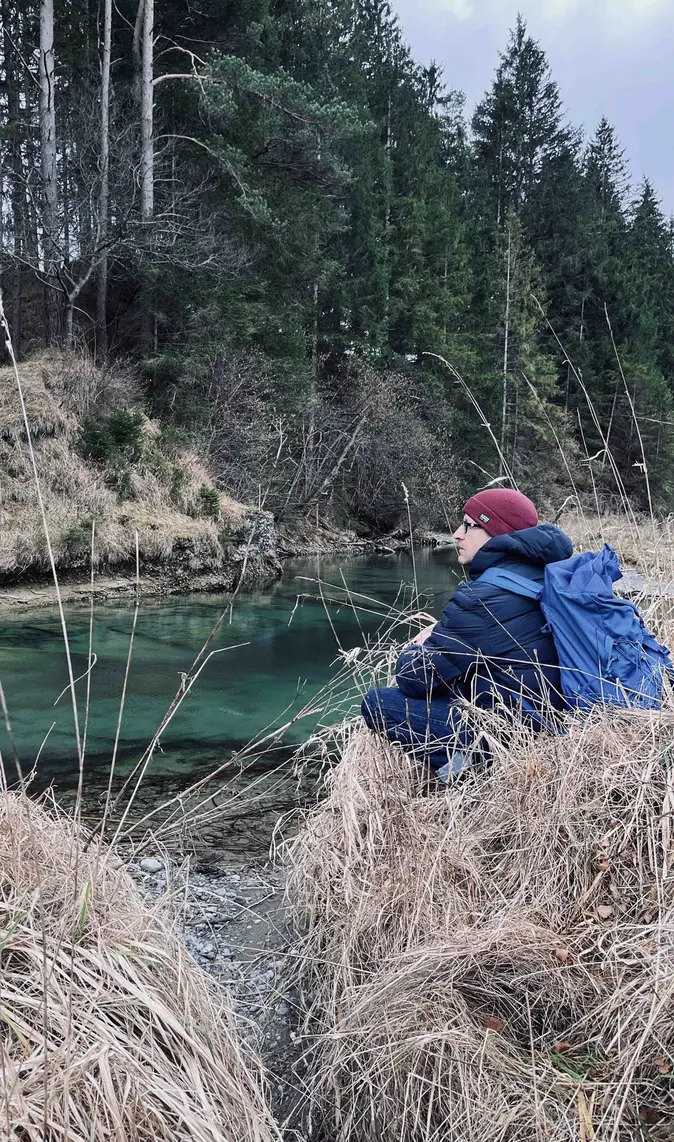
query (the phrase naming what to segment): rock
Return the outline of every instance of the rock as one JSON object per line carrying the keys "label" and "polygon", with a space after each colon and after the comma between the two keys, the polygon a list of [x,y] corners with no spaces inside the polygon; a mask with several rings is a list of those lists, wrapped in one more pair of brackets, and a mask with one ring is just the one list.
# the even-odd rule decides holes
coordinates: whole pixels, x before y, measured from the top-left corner
{"label": "rock", "polygon": [[236,580],[243,580],[248,584],[271,577],[278,577],[283,572],[277,549],[277,536],[272,512],[257,508],[249,508],[236,534],[237,550],[231,558],[242,565]]}
{"label": "rock", "polygon": [[415,535],[415,540],[419,542],[424,546],[438,547],[451,546],[456,546],[451,533],[438,531],[424,531]]}
{"label": "rock", "polygon": [[625,570],[621,579],[614,584],[614,592],[619,595],[645,596],[651,598],[674,597],[674,584],[670,582],[664,582],[652,579],[647,579],[639,573],[633,570]]}
{"label": "rock", "polygon": [[[278,1075],[290,1070],[294,1059],[301,1051],[303,1040],[294,1028],[295,998],[282,981],[287,963],[287,941],[273,908],[280,907],[281,873],[266,868],[235,865],[237,871],[230,867],[219,871],[176,870],[173,879],[175,889],[185,880],[183,892],[176,892],[177,923],[182,925],[184,942],[192,958],[224,987],[249,1043],[262,1052],[268,1066]],[[156,900],[165,892],[168,864],[155,857],[148,857],[131,868],[144,895]],[[292,1087],[281,1082],[278,1099],[283,1107],[292,1096]],[[264,926],[259,924],[255,906],[271,913]]]}

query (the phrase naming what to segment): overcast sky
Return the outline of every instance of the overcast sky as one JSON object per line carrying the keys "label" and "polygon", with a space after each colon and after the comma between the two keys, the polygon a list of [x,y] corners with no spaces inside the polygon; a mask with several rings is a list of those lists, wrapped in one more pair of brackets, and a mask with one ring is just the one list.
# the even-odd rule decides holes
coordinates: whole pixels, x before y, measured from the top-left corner
{"label": "overcast sky", "polygon": [[469,115],[491,82],[498,60],[498,51],[504,49],[519,10],[524,15],[529,32],[538,40],[546,53],[571,123],[591,135],[603,114],[612,122],[625,149],[633,182],[637,184],[646,174],[653,184],[666,214],[674,213],[674,0],[413,0],[411,0],[391,0],[414,57],[422,64],[434,60],[443,66],[447,86],[465,91]]}

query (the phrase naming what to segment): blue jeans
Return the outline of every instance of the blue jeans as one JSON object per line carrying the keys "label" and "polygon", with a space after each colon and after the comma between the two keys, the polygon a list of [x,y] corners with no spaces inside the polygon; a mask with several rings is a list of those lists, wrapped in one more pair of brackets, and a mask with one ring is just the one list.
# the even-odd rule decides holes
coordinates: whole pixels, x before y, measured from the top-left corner
{"label": "blue jeans", "polygon": [[433,769],[441,769],[454,751],[470,750],[476,740],[476,732],[467,722],[461,709],[449,698],[408,698],[396,687],[370,689],[363,700],[361,710],[365,721],[370,728],[384,735],[389,740],[410,748],[427,760]]}

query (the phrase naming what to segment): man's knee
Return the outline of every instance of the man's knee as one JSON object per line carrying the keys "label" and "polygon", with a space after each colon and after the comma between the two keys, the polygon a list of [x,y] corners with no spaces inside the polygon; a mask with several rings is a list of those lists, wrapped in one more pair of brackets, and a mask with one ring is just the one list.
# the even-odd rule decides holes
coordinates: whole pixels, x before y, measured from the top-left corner
{"label": "man's knee", "polygon": [[361,713],[368,727],[371,729],[380,731],[385,728],[385,724],[382,712],[380,695],[378,689],[374,688],[369,690],[363,699],[361,706]]}

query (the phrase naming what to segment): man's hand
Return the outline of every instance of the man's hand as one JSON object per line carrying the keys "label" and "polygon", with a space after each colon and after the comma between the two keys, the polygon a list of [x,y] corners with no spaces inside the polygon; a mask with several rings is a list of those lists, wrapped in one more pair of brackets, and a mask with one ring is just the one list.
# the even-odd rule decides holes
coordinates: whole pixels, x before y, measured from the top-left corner
{"label": "man's hand", "polygon": [[435,628],[435,622],[422,630],[411,640],[411,645],[422,645],[430,636]]}

